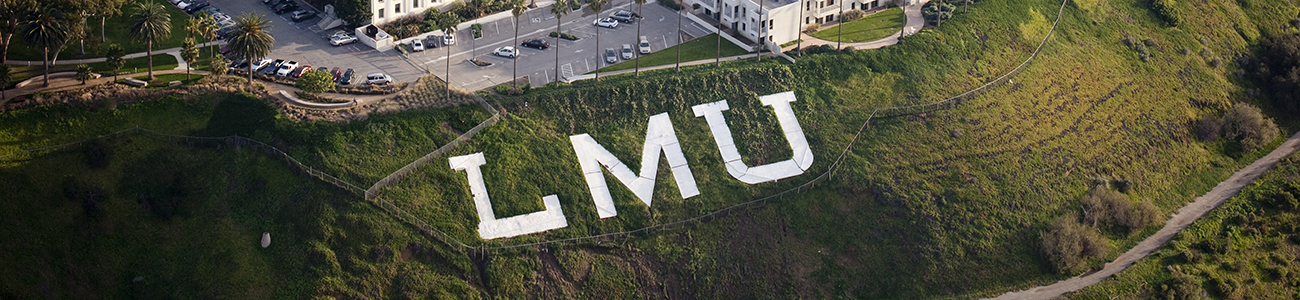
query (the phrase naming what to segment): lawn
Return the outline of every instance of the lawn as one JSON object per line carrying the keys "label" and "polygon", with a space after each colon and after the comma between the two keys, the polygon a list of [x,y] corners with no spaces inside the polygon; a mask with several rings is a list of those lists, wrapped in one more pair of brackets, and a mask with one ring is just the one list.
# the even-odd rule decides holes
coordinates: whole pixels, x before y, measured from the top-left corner
{"label": "lawn", "polygon": [[[34,64],[29,66],[25,65],[10,65],[13,78],[11,85],[29,78],[42,75],[43,69],[42,64]],[[138,57],[140,58],[128,59],[119,72],[121,74],[131,74],[147,71],[148,61],[146,57]],[[175,69],[179,64],[174,56],[166,54],[154,54],[154,71]],[[50,70],[50,74],[61,72],[76,71],[77,65],[72,64],[51,65]],[[88,64],[94,72],[104,74],[109,77],[107,65],[103,62]]]}
{"label": "lawn", "polygon": [[843,26],[842,38],[842,42],[852,43],[859,42],[867,42],[881,39],[899,32],[906,23],[906,17],[901,8],[890,8],[841,25],[827,28],[812,34],[810,36],[829,41],[837,41],[837,37],[840,33],[840,26]]}
{"label": "lawn", "polygon": [[[103,32],[108,41],[104,43],[100,43],[101,23],[101,18],[87,18],[87,32],[90,37],[85,40],[85,46],[86,54],[80,54],[80,42],[76,40],[70,41],[59,55],[59,59],[99,58],[103,56],[103,50],[107,44],[117,44],[123,47],[127,54],[145,52],[145,43],[135,39],[128,34],[128,27],[130,20],[130,14],[135,11],[135,3],[144,2],[150,2],[163,5],[170,16],[171,34],[168,38],[155,41],[153,47],[154,51],[169,48],[180,47],[186,37],[184,29],[185,20],[191,17],[165,0],[131,0],[122,6],[120,15],[108,18],[104,24]],[[42,61],[42,49],[35,47],[31,47],[22,39],[21,35],[17,34],[10,40],[11,44],[8,49],[8,60],[15,60]],[[196,38],[200,42],[204,41],[200,38]]]}
{"label": "lawn", "polygon": [[[688,41],[679,45],[660,50],[641,56],[640,61],[640,67],[646,67],[673,64],[677,62],[677,47],[681,47],[681,62],[687,62],[697,60],[714,58],[718,55],[717,50],[718,43],[716,34],[711,34]],[[721,43],[722,47],[721,56],[726,57],[750,53],[728,41],[724,39]],[[598,70],[602,72],[608,72],[635,68],[636,60],[627,60]]]}

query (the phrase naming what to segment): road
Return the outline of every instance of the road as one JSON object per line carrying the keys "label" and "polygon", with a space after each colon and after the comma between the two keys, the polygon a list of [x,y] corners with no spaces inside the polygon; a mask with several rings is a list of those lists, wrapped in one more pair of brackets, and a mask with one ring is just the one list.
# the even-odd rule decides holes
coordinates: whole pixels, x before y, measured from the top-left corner
{"label": "road", "polygon": [[1179,210],[1177,214],[1168,220],[1163,228],[1103,267],[1100,271],[1078,276],[1049,285],[1037,287],[1022,291],[1006,293],[994,299],[1049,299],[1096,284],[1122,271],[1138,261],[1146,257],[1195,221],[1237,194],[1244,188],[1252,183],[1280,160],[1300,149],[1300,132],[1298,132],[1270,153],[1235,173],[1228,179],[1219,183],[1215,188]]}

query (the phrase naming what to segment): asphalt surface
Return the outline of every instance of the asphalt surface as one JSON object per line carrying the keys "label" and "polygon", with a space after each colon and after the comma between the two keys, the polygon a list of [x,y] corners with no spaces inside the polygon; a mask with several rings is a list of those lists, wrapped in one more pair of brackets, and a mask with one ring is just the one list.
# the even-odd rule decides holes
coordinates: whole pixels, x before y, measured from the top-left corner
{"label": "asphalt surface", "polygon": [[[210,0],[211,5],[217,7],[225,14],[235,17],[244,13],[263,14],[271,23],[271,34],[276,39],[269,58],[296,61],[301,65],[308,65],[314,68],[327,67],[331,69],[337,67],[342,71],[349,68],[354,69],[354,82],[364,81],[365,74],[380,72],[388,74],[397,82],[414,82],[425,73],[407,62],[395,51],[379,52],[359,42],[338,47],[330,45],[326,37],[335,30],[321,31],[313,26],[322,19],[318,17],[309,19],[299,23],[292,22],[289,18],[289,14],[277,15],[259,0]],[[303,9],[316,10],[303,1],[297,1]]]}

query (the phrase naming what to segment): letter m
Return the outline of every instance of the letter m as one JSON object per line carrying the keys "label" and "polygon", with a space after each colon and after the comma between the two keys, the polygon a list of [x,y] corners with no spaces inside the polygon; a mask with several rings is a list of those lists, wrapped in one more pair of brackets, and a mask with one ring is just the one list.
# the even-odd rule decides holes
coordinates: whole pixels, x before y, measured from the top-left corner
{"label": "letter m", "polygon": [[586,133],[569,137],[596,206],[600,218],[608,218],[618,215],[601,169],[602,166],[647,206],[651,204],[660,154],[662,152],[667,159],[683,200],[700,194],[667,113],[650,116],[642,153],[639,176]]}

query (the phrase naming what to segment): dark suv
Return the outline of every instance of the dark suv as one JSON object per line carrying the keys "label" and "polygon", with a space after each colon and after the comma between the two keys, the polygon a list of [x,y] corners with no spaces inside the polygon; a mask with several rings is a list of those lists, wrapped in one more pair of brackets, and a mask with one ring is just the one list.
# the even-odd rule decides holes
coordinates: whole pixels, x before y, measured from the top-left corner
{"label": "dark suv", "polygon": [[610,15],[609,17],[622,23],[632,23],[640,17],[633,12],[625,10],[621,10]]}
{"label": "dark suv", "polygon": [[299,6],[294,2],[288,2],[274,7],[274,12],[277,14],[282,14],[294,11],[299,9]]}
{"label": "dark suv", "polygon": [[549,43],[542,39],[533,39],[524,42],[520,45],[524,47],[535,48],[541,50],[545,50],[549,48]]}

